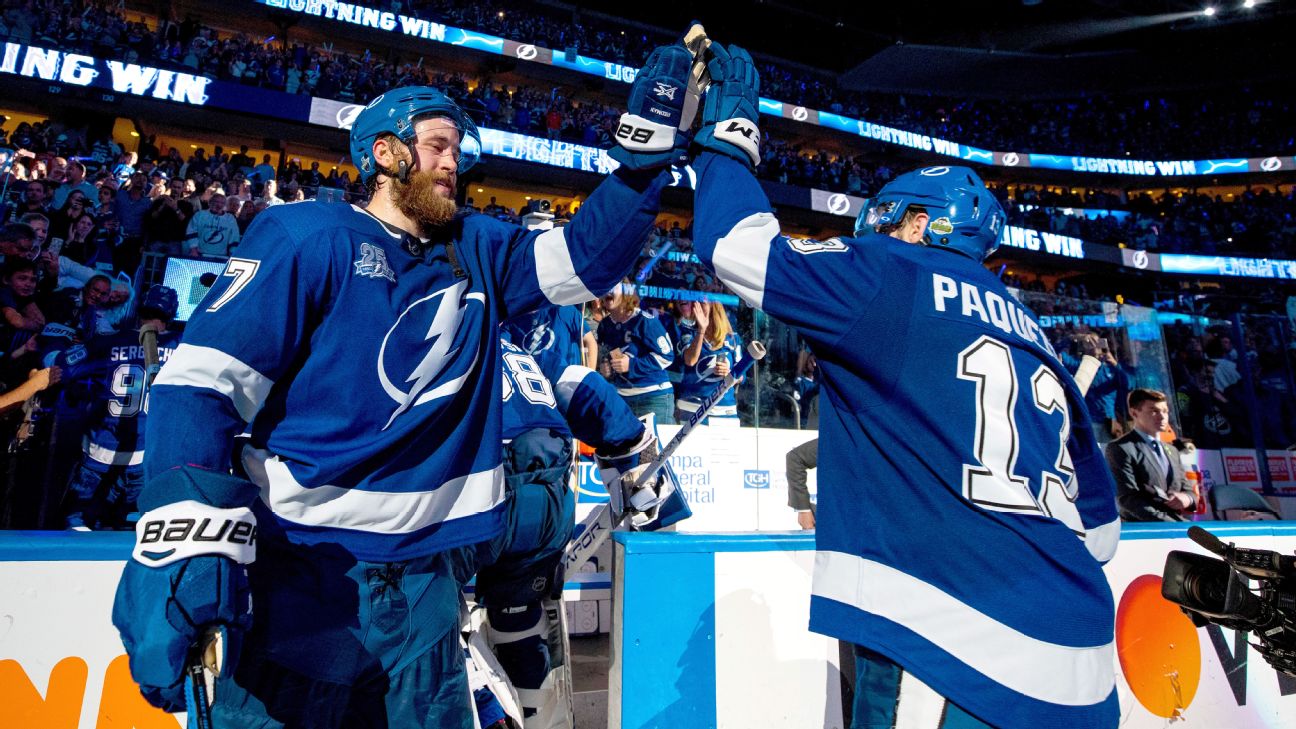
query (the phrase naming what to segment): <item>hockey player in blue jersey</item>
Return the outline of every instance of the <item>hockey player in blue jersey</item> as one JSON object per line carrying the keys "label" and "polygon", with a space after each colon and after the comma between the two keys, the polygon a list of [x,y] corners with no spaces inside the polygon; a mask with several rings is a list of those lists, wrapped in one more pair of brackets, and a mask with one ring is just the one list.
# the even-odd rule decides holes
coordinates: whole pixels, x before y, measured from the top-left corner
{"label": "hockey player in blue jersey", "polygon": [[[595,372],[577,364],[546,369],[516,345],[502,342],[504,466],[507,486],[506,528],[488,545],[476,583],[476,600],[488,610],[490,644],[518,693],[528,729],[554,729],[571,725],[571,708],[564,700],[560,664],[566,663],[565,642],[559,615],[563,557],[574,528],[575,500],[568,483],[574,461],[573,434],[596,449],[598,461],[610,474],[607,482],[610,489],[635,480],[641,456],[654,452],[657,436],[634,415],[613,387]],[[673,472],[668,468],[660,472],[658,489],[673,489]],[[660,527],[687,517],[687,507],[658,522]]]}
{"label": "hockey player in blue jersey", "polygon": [[[585,302],[611,287],[629,270],[656,215],[669,164],[681,159],[691,53],[676,45],[654,51],[632,88],[622,136],[611,154],[620,163],[563,229],[530,232],[487,216],[456,209],[457,180],[480,156],[480,136],[467,114],[435,88],[415,87],[391,90],[361,109],[351,129],[352,158],[373,197],[365,208],[319,202],[279,206],[258,215],[154,383],[137,544],[119,585],[113,613],[137,681],[149,702],[174,711],[186,705],[190,651],[208,628],[218,628],[226,657],[215,686],[212,720],[220,727],[472,726],[472,714],[456,627],[458,591],[452,564],[459,548],[491,538],[503,529],[505,492],[500,447],[499,321],[542,305]],[[236,454],[231,444],[246,429],[251,440]]]}
{"label": "hockey player in blue jersey", "polygon": [[593,333],[585,331],[583,317],[579,306],[563,306],[559,307],[544,307],[536,311],[509,319],[502,325],[501,332],[504,339],[513,343],[531,355],[545,372],[560,371],[567,366],[583,364],[586,338],[593,339]]}
{"label": "hockey player in blue jersey", "polygon": [[817,551],[811,601],[810,629],[856,644],[857,672],[853,727],[889,727],[909,712],[915,678],[943,697],[942,727],[1116,727],[1119,713],[1114,676],[1114,607],[1101,565],[1113,555],[1119,533],[1113,482],[1091,433],[1083,398],[1034,319],[982,265],[1002,234],[1005,214],[974,172],[965,167],[935,166],[900,175],[877,193],[854,238],[805,241],[786,238],[751,170],[759,162],[758,75],[745,51],[715,46],[699,141],[704,150],[696,160],[695,251],[744,300],[797,328],[818,358],[822,376]]}
{"label": "hockey player in blue jersey", "polygon": [[639,308],[639,297],[634,293],[632,285],[627,282],[602,297],[601,301],[608,313],[599,323],[596,334],[599,345],[610,350],[611,380],[636,415],[654,414],[658,423],[675,423],[673,389],[667,371],[674,358],[673,345],[662,324],[654,315]]}
{"label": "hockey player in blue jersey", "polygon": [[[731,326],[723,305],[718,302],[683,302],[680,312],[690,315],[694,326],[679,326],[680,338],[676,345],[676,360],[681,360],[682,376],[677,392],[676,407],[676,420],[687,421],[743,357],[741,340]],[[728,425],[735,426],[739,424],[735,392],[736,387],[729,390],[714,406],[704,423],[710,425]]]}
{"label": "hockey player in blue jersey", "polygon": [[[85,532],[97,528],[115,529],[132,528],[126,517],[135,511],[136,501],[144,482],[145,428],[150,402],[147,390],[149,364],[138,331],[127,331],[94,341],[79,378],[92,378],[91,389],[94,399],[84,439],[84,454],[69,484],[66,528]],[[158,333],[157,352],[160,361],[166,361],[179,344],[180,334],[166,331],[177,310],[178,298],[174,289],[156,284],[147,291],[138,311],[140,331],[150,328]]]}

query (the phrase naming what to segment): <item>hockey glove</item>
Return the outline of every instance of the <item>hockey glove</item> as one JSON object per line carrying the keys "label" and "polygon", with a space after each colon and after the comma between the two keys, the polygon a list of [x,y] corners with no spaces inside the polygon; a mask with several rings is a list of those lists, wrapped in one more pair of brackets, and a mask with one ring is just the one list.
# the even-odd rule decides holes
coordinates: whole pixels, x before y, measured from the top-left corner
{"label": "hockey glove", "polygon": [[618,145],[609,151],[609,155],[624,167],[637,170],[660,168],[686,161],[689,131],[698,101],[693,97],[690,108],[690,71],[694,57],[683,45],[669,45],[656,48],[636,77],[631,89],[627,111],[620,118],[615,137]]}
{"label": "hockey glove", "polygon": [[759,75],[749,54],[741,48],[730,44],[727,50],[721,44],[712,42],[709,49],[708,70],[712,83],[706,94],[702,117],[702,127],[697,136],[697,144],[704,148],[734,158],[754,169],[760,162],[760,133],[757,121],[759,110]]}
{"label": "hockey glove", "polygon": [[608,490],[611,510],[617,517],[628,511],[631,515],[631,526],[636,529],[650,531],[662,528],[691,516],[691,511],[678,488],[678,480],[669,462],[663,463],[655,475],[642,484],[636,484],[657,458],[659,445],[653,415],[645,415],[641,419],[645,426],[643,434],[637,442],[617,454],[596,453],[602,481]]}
{"label": "hockey glove", "polygon": [[[129,656],[131,673],[148,703],[171,712],[186,710],[186,680],[207,628],[222,630],[220,666],[224,672],[233,672],[244,632],[251,627],[251,595],[245,565],[255,559],[256,522],[250,508],[259,491],[254,485],[240,478],[190,467],[173,469],[154,479],[139,505],[144,512],[136,526],[137,542],[118,587],[111,617]],[[171,503],[148,503],[149,493],[182,499]]]}

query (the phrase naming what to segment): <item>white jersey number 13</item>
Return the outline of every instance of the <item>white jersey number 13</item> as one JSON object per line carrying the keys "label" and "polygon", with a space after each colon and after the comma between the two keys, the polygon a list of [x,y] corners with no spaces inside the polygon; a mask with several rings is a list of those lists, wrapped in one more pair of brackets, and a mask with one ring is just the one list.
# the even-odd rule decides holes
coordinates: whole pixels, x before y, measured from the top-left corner
{"label": "white jersey number 13", "polygon": [[[1019,382],[1010,350],[1006,345],[988,336],[983,336],[958,355],[958,378],[976,384],[976,425],[974,443],[976,463],[963,465],[962,486],[964,497],[983,509],[1019,513],[1039,513],[1060,520],[1081,537],[1086,534],[1075,503],[1077,488],[1074,468],[1066,444],[1070,431],[1070,419],[1064,387],[1052,370],[1042,363],[1029,380],[1031,402],[1045,414],[1061,412],[1062,423],[1058,433],[1058,452],[1052,468],[1037,474],[1016,474],[1015,469],[1021,441],[1013,413],[1017,404]],[[1038,497],[1031,487],[1032,479],[1039,479]]]}

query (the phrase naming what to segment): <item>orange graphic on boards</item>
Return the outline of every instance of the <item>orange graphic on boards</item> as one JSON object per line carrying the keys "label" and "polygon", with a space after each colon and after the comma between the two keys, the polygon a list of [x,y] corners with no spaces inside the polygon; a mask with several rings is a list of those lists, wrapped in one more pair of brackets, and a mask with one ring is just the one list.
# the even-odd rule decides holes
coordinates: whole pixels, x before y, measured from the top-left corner
{"label": "orange graphic on boards", "polygon": [[[24,727],[39,727],[43,729],[77,729],[82,713],[88,677],[87,663],[79,657],[67,657],[58,662],[51,671],[47,690],[43,698],[21,665],[16,660],[0,660],[0,729]],[[180,729],[180,724],[174,716],[149,705],[140,694],[138,686],[130,674],[127,656],[121,655],[112,661],[106,670],[95,725],[95,729]]]}
{"label": "orange graphic on boards", "polygon": [[1143,575],[1131,582],[1122,595],[1116,617],[1116,642],[1120,665],[1133,694],[1144,708],[1154,715],[1166,718],[1176,718],[1192,703],[1200,683],[1202,658],[1197,629],[1178,607],[1161,597],[1161,576]]}

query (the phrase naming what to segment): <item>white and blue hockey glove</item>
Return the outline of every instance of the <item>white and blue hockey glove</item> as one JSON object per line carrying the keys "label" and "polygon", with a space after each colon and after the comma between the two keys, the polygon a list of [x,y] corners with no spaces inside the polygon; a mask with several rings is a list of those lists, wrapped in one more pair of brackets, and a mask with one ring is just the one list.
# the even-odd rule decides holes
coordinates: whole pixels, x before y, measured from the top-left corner
{"label": "white and blue hockey glove", "polygon": [[706,93],[702,116],[702,126],[695,141],[702,147],[736,159],[754,169],[760,162],[760,130],[757,122],[759,111],[759,75],[749,54],[739,46],[730,45],[727,50],[720,44],[712,42],[709,49],[708,70],[712,84]]}
{"label": "white and blue hockey glove", "polygon": [[630,524],[634,529],[648,531],[659,529],[691,516],[691,511],[678,487],[678,479],[668,460],[645,484],[637,483],[657,458],[659,446],[654,417],[650,414],[640,417],[645,426],[644,432],[637,442],[620,452],[613,454],[596,453],[601,478],[609,493],[610,507],[616,516],[630,512]]}
{"label": "white and blue hockey glove", "polygon": [[190,467],[171,470],[153,479],[140,499],[141,516],[136,527],[137,544],[118,584],[111,620],[119,631],[129,658],[131,673],[148,703],[171,712],[186,710],[186,682],[207,631],[214,628],[222,632],[219,644],[225,655],[216,658],[224,673],[234,670],[242,637],[251,625],[251,599],[246,566],[255,559],[256,521],[250,508],[259,489],[244,479]]}
{"label": "white and blue hockey glove", "polygon": [[627,110],[620,118],[615,137],[618,146],[612,148],[608,154],[623,166],[635,170],[658,169],[687,160],[688,135],[699,101],[690,88],[690,71],[694,61],[694,55],[681,44],[657,47],[651,54],[632,85]]}

